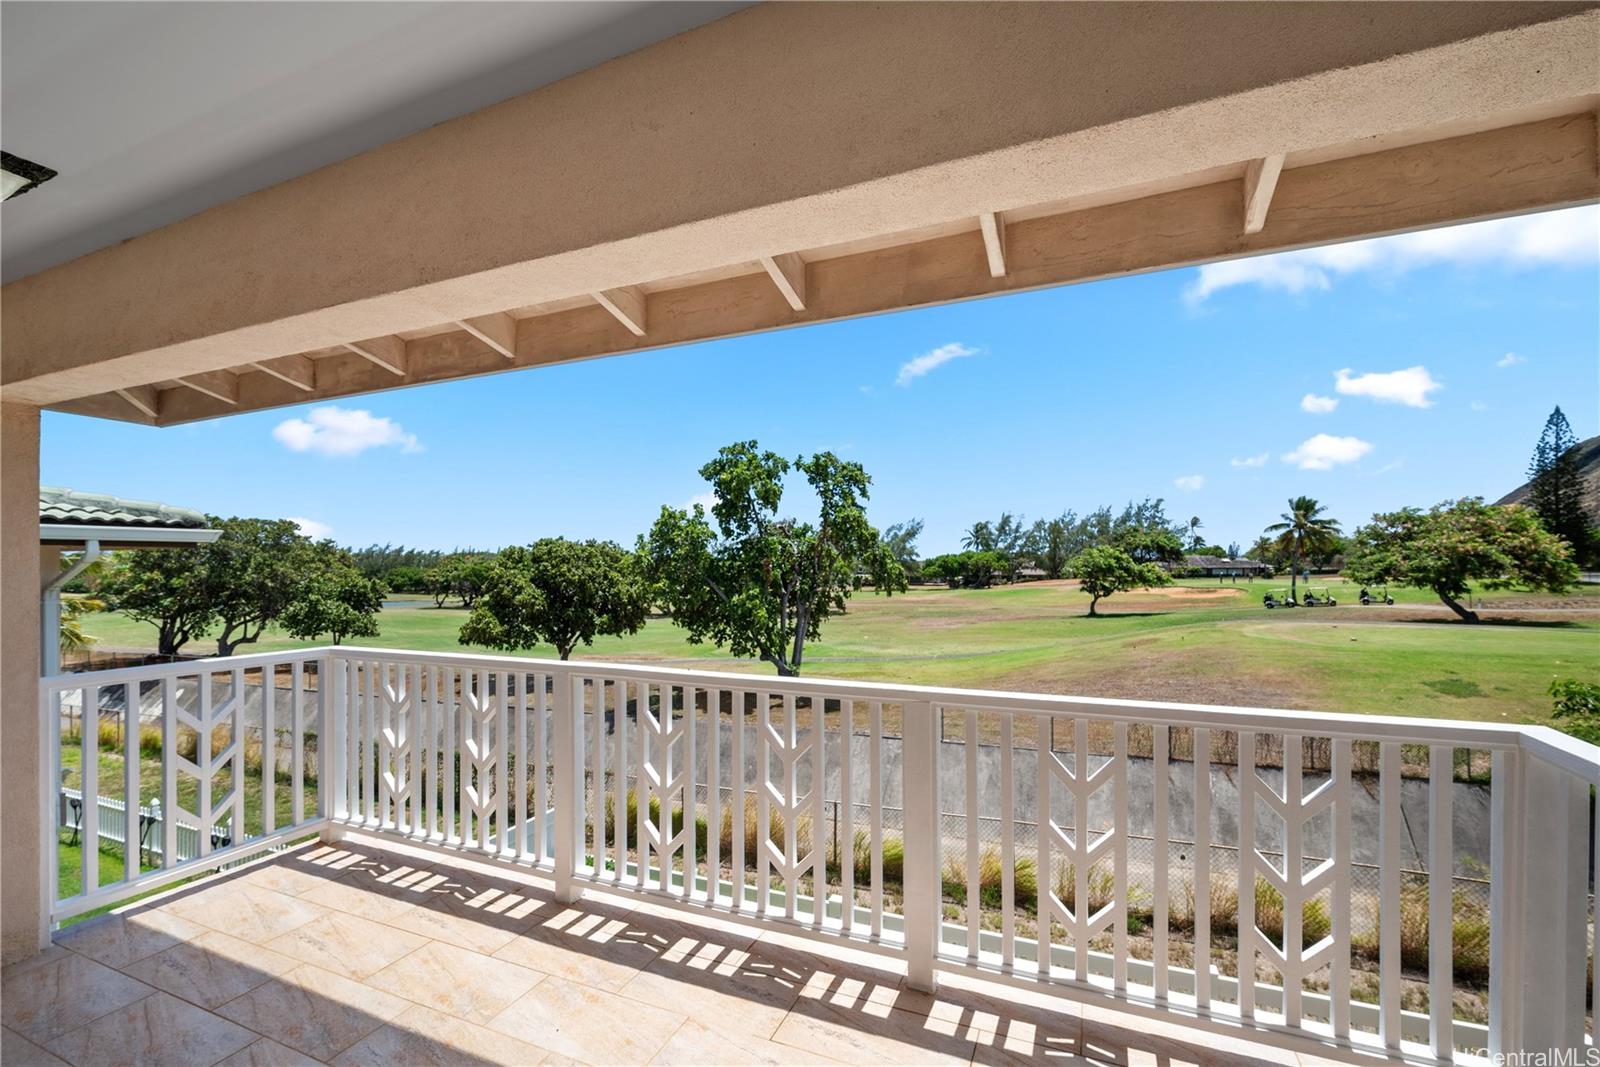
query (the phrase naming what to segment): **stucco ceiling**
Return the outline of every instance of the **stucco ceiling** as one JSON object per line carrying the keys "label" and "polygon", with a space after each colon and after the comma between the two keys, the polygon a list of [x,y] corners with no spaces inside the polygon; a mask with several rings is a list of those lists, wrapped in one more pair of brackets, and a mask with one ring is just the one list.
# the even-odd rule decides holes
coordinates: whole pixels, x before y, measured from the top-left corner
{"label": "stucco ceiling", "polygon": [[8,282],[564,77],[707,22],[746,5],[736,2],[367,3],[351,2],[54,3],[7,0],[0,8],[0,143],[6,151],[57,169],[61,175],[0,209],[0,272]]}

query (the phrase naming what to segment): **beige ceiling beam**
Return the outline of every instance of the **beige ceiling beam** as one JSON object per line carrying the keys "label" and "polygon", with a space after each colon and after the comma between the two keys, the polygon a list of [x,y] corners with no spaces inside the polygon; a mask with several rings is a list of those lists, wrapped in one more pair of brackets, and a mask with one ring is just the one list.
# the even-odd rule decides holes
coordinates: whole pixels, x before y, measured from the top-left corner
{"label": "beige ceiling beam", "polygon": [[146,386],[132,386],[114,392],[152,422],[159,417],[159,393],[155,385]]}
{"label": "beige ceiling beam", "polygon": [[1268,212],[1286,157],[1280,153],[1248,161],[1246,165],[1244,180],[1244,234],[1258,234],[1265,226]]}
{"label": "beige ceiling beam", "polygon": [[[1143,4],[1012,5],[1003,20],[981,5],[759,5],[557,83],[208,210],[3,287],[0,381],[9,401],[42,404],[339,345],[352,338],[411,334],[494,310],[549,304],[629,285],[647,285],[653,315],[662,281],[754,262],[778,249],[810,253],[1004,211],[1009,227],[1039,205],[1107,203],[1233,166],[1233,227],[1241,232],[1238,163],[1286,150],[1291,171],[1305,151],[1366,152],[1400,138],[1432,139],[1593,108],[1600,91],[1600,11],[1537,4],[1397,5],[1168,5],[1155,20]],[[723,79],[686,78],[685,71],[725,68],[728,54],[742,59]],[[1059,70],[1072,68],[1094,93],[1061,88]],[[414,189],[449,187],[450,197],[417,198]],[[1016,233],[1007,232],[1007,270],[1014,269]],[[1382,209],[1383,189],[1355,210]],[[394,221],[393,203],[408,203],[403,226]]]}
{"label": "beige ceiling beam", "polygon": [[990,276],[997,279],[1006,275],[1005,252],[1005,236],[1004,223],[997,213],[989,212],[979,215],[980,230],[983,239]]}
{"label": "beige ceiling beam", "polygon": [[795,252],[780,255],[762,257],[760,261],[770,278],[793,311],[804,311],[806,304],[806,267],[803,259]]}
{"label": "beige ceiling beam", "polygon": [[230,370],[219,370],[186,375],[173,379],[179,384],[201,394],[235,407],[239,405],[239,375]]}
{"label": "beige ceiling beam", "polygon": [[406,340],[392,335],[353,342],[345,342],[345,348],[391,374],[403,378],[407,376],[409,369],[409,361]]}
{"label": "beige ceiling beam", "polygon": [[631,333],[642,338],[646,333],[646,296],[643,290],[635,285],[597,292],[592,294],[597,303],[604,308]]}
{"label": "beige ceiling beam", "polygon": [[[619,331],[611,313],[595,303],[517,320],[516,359],[511,361],[459,330],[409,341],[412,373],[403,383],[362,359],[320,359],[317,397],[331,397],[680,344],[715,338],[1262,253],[1599,199],[1593,118],[1581,115],[1283,170],[1267,222],[1260,233],[1245,236],[1241,228],[1238,176],[1124,202],[1007,221],[1007,274],[994,278],[984,249],[970,228],[929,239],[807,262],[807,307],[796,312],[763,271],[652,293],[650,334],[642,337]],[[244,405],[269,406],[304,400],[261,374],[241,379]],[[161,408],[162,423],[212,417],[214,407],[172,393]]]}
{"label": "beige ceiling beam", "polygon": [[456,324],[510,361],[516,359],[516,321],[511,315],[502,312],[462,320]]}
{"label": "beige ceiling beam", "polygon": [[272,359],[256,361],[251,366],[304,392],[314,392],[316,384],[315,362],[305,355],[289,355]]}

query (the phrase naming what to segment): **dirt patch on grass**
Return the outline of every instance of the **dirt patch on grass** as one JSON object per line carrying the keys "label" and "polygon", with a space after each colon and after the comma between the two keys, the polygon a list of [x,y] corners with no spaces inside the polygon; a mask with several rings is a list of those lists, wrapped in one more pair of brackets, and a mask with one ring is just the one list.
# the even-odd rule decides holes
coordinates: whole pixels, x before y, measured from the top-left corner
{"label": "dirt patch on grass", "polygon": [[[1083,661],[1090,657],[1063,657],[1063,661],[1035,665],[1003,676],[993,684],[992,688],[1091,697],[1308,709],[1319,706],[1317,694],[1307,689],[1305,672],[1293,664],[1274,664],[1255,657],[1231,670],[1219,663],[1213,650],[1174,649],[1169,645],[1113,667],[1102,668]],[[1139,639],[1139,644],[1153,643],[1152,639]]]}
{"label": "dirt patch on grass", "polygon": [[1202,588],[1182,586],[1173,586],[1160,588],[1147,588],[1135,591],[1132,595],[1148,596],[1167,599],[1212,600],[1229,599],[1243,595],[1247,590],[1226,586],[1215,588]]}

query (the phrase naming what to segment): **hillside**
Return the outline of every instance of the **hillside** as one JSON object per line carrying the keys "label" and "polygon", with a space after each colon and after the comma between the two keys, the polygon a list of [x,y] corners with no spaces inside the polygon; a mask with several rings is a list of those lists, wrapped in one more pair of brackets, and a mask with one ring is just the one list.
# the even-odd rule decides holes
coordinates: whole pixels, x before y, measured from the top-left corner
{"label": "hillside", "polygon": [[[1600,524],[1600,436],[1595,436],[1581,442],[1576,446],[1578,463],[1584,488],[1584,507],[1596,524]],[[1496,502],[1500,504],[1524,503],[1529,493],[1529,485],[1525,483]]]}

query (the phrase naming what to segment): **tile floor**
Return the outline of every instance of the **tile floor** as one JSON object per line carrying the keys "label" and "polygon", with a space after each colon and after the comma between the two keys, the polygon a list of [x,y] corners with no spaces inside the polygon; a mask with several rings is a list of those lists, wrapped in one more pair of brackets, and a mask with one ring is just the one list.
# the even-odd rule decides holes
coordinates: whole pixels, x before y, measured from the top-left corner
{"label": "tile floor", "polygon": [[0,1008],[5,1066],[156,1064],[161,1067],[484,1064],[1076,1064],[1301,1064],[1292,1052],[1027,991],[953,978],[936,997],[909,991],[890,962],[854,953],[815,953],[816,944],[607,897],[559,904],[541,879],[360,837],[332,846],[317,843],[62,931],[51,950],[6,970]]}

